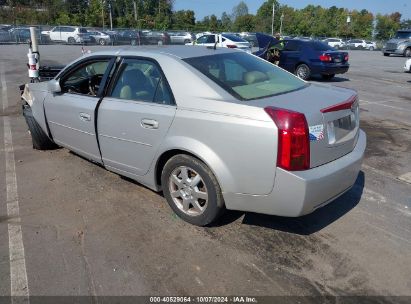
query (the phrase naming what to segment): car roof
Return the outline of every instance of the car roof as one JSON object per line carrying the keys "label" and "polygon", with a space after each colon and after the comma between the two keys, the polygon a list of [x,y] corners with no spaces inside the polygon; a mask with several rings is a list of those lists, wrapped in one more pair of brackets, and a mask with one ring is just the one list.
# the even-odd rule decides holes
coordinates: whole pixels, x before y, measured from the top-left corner
{"label": "car roof", "polygon": [[129,56],[137,56],[152,57],[154,54],[180,58],[181,59],[211,55],[228,53],[239,52],[238,50],[234,50],[226,48],[218,48],[215,49],[202,46],[140,46],[136,47],[131,47],[116,49],[112,49],[101,51],[91,53],[90,56],[94,55]]}

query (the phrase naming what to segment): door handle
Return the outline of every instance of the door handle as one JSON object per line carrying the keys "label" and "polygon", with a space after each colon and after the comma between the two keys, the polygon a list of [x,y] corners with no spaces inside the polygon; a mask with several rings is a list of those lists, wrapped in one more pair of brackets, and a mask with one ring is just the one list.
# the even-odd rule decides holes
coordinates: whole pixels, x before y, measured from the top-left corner
{"label": "door handle", "polygon": [[84,121],[90,121],[91,119],[91,118],[90,114],[85,113],[81,112],[79,115],[80,119]]}
{"label": "door handle", "polygon": [[152,129],[158,129],[159,125],[159,124],[156,120],[148,119],[142,119],[141,121],[141,125],[143,128]]}

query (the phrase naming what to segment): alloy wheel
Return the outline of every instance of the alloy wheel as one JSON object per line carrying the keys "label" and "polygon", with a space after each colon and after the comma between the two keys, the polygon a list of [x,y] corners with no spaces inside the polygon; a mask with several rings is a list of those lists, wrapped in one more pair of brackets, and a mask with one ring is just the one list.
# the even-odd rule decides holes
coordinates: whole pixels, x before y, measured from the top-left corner
{"label": "alloy wheel", "polygon": [[189,167],[185,166],[180,166],[173,170],[169,178],[169,189],[172,200],[179,210],[190,216],[197,216],[202,214],[207,208],[209,197],[207,188],[203,179],[196,171]]}

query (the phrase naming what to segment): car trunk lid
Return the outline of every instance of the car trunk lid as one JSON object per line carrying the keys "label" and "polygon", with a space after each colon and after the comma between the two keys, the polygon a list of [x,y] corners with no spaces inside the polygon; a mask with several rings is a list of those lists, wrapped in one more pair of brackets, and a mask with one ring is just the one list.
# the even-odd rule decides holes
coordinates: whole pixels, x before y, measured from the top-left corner
{"label": "car trunk lid", "polygon": [[280,108],[302,113],[305,115],[309,129],[310,151],[310,168],[316,167],[325,164],[341,157],[351,152],[355,147],[359,132],[359,111],[358,98],[356,92],[351,90],[335,87],[314,84],[310,84],[306,88],[285,94],[259,100],[253,102],[264,108],[269,107]]}

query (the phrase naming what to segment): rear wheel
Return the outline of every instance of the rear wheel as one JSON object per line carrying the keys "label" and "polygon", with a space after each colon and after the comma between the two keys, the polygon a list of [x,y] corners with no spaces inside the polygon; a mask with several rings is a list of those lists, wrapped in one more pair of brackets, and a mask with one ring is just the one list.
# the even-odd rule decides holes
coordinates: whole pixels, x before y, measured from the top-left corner
{"label": "rear wheel", "polygon": [[370,51],[374,51],[374,47],[372,46],[370,47],[369,48]]}
{"label": "rear wheel", "polygon": [[73,37],[69,37],[68,39],[68,43],[71,44],[75,44],[76,41],[75,40]]}
{"label": "rear wheel", "polygon": [[39,150],[46,150],[55,149],[59,147],[53,142],[52,142],[42,129],[34,118],[32,113],[32,109],[27,105],[23,107],[23,114],[24,116],[30,132],[32,139],[33,148]]}
{"label": "rear wheel", "polygon": [[134,39],[132,39],[130,43],[133,47],[134,46],[137,44],[137,41]]}
{"label": "rear wheel", "polygon": [[215,176],[209,168],[201,161],[191,156],[182,154],[183,155],[177,155],[168,160],[163,169],[161,179],[164,196],[172,209],[180,218],[194,225],[203,226],[210,224],[220,216],[224,210],[224,203],[220,187]]}
{"label": "rear wheel", "polygon": [[311,71],[308,65],[304,64],[299,64],[301,65],[298,65],[295,71],[295,75],[304,80],[308,80],[309,79],[311,75]]}
{"label": "rear wheel", "polygon": [[404,56],[407,57],[411,57],[411,48],[407,48],[404,53]]}
{"label": "rear wheel", "polygon": [[325,80],[330,80],[334,78],[335,76],[335,74],[331,74],[327,75],[326,74],[322,74],[322,78]]}
{"label": "rear wheel", "polygon": [[106,45],[106,40],[102,39],[99,39],[99,44],[103,46]]}

